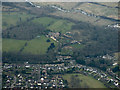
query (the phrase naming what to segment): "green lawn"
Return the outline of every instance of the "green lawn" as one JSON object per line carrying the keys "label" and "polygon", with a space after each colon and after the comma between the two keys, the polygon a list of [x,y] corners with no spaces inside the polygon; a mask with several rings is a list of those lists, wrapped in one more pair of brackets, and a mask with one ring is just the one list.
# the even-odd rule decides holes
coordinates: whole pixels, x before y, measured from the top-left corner
{"label": "green lawn", "polygon": [[70,86],[71,88],[71,84],[69,83],[73,83],[71,81],[71,76],[74,75],[74,76],[79,75],[76,77],[80,79],[78,80],[82,80],[80,83],[80,88],[85,88],[86,85],[88,88],[106,88],[103,83],[97,80],[96,80],[93,78],[89,76],[87,76],[80,74],[66,74],[62,76],[64,77],[63,78],[68,81],[69,88]]}
{"label": "green lawn", "polygon": [[12,26],[15,26],[19,21],[20,23],[20,19],[21,17],[21,22],[23,22],[32,17],[33,17],[33,15],[25,13],[26,12],[13,12],[7,13],[9,12],[3,12],[2,15],[2,22],[3,26],[2,24],[3,30],[8,28]]}
{"label": "green lawn", "polygon": [[[29,41],[23,40],[8,39],[3,39],[3,44],[2,42],[3,47],[3,51],[10,52],[19,52],[21,48],[25,47],[24,48],[22,52],[23,53],[39,54],[45,54],[47,50],[51,43],[52,43],[56,44],[54,45],[57,46],[57,43],[51,39],[50,40],[50,42],[46,42],[47,38],[48,39],[50,38],[44,37],[46,36],[42,36],[38,38],[36,38],[34,39]],[[24,47],[24,46],[27,41],[27,46]]]}

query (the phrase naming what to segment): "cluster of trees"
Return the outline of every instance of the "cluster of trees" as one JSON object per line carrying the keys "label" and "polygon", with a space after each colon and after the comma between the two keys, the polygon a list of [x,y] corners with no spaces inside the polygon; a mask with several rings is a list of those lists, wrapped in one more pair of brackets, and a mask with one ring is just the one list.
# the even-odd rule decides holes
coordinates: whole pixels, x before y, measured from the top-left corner
{"label": "cluster of trees", "polygon": [[24,48],[29,44],[26,42],[23,47],[18,51],[21,52],[25,49]]}
{"label": "cluster of trees", "polygon": [[48,52],[51,48],[52,50],[55,46],[54,43],[50,43],[52,44],[48,47]]}
{"label": "cluster of trees", "polygon": [[90,66],[92,67],[96,67],[101,69],[105,71],[106,70],[108,66],[112,65],[112,64],[111,60],[106,60],[99,56],[107,55],[105,54],[109,53],[111,55],[113,54],[111,52],[113,51],[108,51],[107,53],[107,50],[103,52],[99,46],[99,48],[96,46],[89,48],[91,47],[86,46],[83,48],[81,48],[77,50],[75,50],[72,56],[76,61],[77,63]]}
{"label": "cluster of trees", "polygon": [[115,72],[119,72],[120,71],[119,66],[117,66],[113,68],[112,71]]}
{"label": "cluster of trees", "polygon": [[5,6],[10,6],[15,8],[16,6],[14,3],[10,2],[2,2],[2,5]]}
{"label": "cluster of trees", "polygon": [[79,40],[80,39],[82,39],[82,38],[78,38],[78,37],[83,37],[83,38],[83,42],[82,42],[84,46],[84,47],[77,50],[72,51],[74,52],[72,56],[73,56],[73,57],[76,61],[78,63],[90,66],[99,68],[103,70],[107,70],[106,69],[111,63],[110,61],[102,59],[103,58],[99,58],[97,57],[102,56],[107,54],[111,55],[116,52],[118,52],[118,31],[116,30],[111,29],[113,28],[109,28],[103,27],[95,26],[85,23],[87,24],[81,23],[79,23],[75,25],[71,28],[79,30],[81,32],[80,36],[78,35],[80,34],[73,36],[75,37]]}
{"label": "cluster of trees", "polygon": [[3,56],[2,60],[3,58],[3,63],[21,63],[25,62],[34,63],[52,63],[55,59],[56,61],[56,54],[53,52],[48,53],[43,55],[38,55],[24,54],[13,52],[3,52]]}
{"label": "cluster of trees", "polygon": [[82,84],[80,83],[84,82],[80,79],[78,75],[72,75],[70,78],[70,86],[73,88],[89,88],[89,87],[86,83]]}
{"label": "cluster of trees", "polygon": [[31,22],[27,23],[24,23],[20,25],[19,25],[16,27],[11,29],[5,30],[3,32],[3,38],[10,38],[22,40],[30,40],[34,38],[38,35],[42,35],[49,34],[47,33],[51,30],[44,29],[46,28],[42,26],[44,25],[36,24],[35,24]]}
{"label": "cluster of trees", "polygon": [[72,57],[76,60],[77,63],[89,66],[94,67],[96,67],[102,70],[106,71],[107,67],[112,65],[112,61],[110,60],[104,59],[101,57],[99,56],[101,55],[103,55],[98,53],[97,55],[97,53],[95,54],[92,53],[92,51],[87,51],[89,50],[85,51],[83,48],[83,50],[79,50],[73,53]]}
{"label": "cluster of trees", "polygon": [[73,74],[70,79],[70,84],[72,88],[80,88],[80,84],[81,80],[79,78],[74,76]]}
{"label": "cluster of trees", "polygon": [[[91,25],[87,23],[86,24],[85,23],[81,23],[77,24],[72,27],[74,31],[74,29],[76,29],[80,31],[82,33],[79,35],[73,36],[77,38],[78,37],[82,37],[78,39],[83,39],[83,43],[85,43],[86,47],[84,48],[88,49],[85,51],[88,52],[92,50],[91,54],[92,52],[95,56],[96,53],[100,54],[98,55],[108,53],[118,52],[118,32],[117,30],[113,30],[113,28],[109,28],[96,26]],[[89,42],[91,43],[88,43]]]}

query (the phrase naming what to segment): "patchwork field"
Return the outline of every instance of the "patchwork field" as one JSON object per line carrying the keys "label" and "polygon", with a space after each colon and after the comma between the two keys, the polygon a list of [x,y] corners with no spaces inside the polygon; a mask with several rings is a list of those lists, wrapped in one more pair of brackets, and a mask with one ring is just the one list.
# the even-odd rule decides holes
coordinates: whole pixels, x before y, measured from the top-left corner
{"label": "patchwork field", "polygon": [[28,20],[26,19],[31,19],[29,18],[34,17],[34,15],[28,14],[24,12],[9,12],[11,13],[7,12],[3,12],[2,15],[2,23],[3,25],[2,26],[3,30],[9,28],[9,27],[17,25],[17,24],[23,22]]}
{"label": "patchwork field", "polygon": [[74,25],[74,23],[64,20],[58,20],[58,21],[49,26],[48,29],[52,30],[52,31],[64,33],[71,30],[72,25]]}
{"label": "patchwork field", "polygon": [[68,18],[78,21],[87,22],[93,25],[98,26],[107,26],[109,24],[115,24],[115,22],[108,20],[98,18],[86,16],[86,15],[79,13],[70,12],[72,13],[66,13],[58,11],[54,13],[51,13],[51,15],[59,16],[60,17]]}
{"label": "patchwork field", "polygon": [[[57,46],[57,43],[51,39],[50,39],[44,36],[40,36],[42,37],[36,38],[34,39],[29,41],[25,40],[21,40],[9,39],[3,39],[3,45],[2,43],[3,47],[3,52],[20,52],[20,51],[23,47],[23,50],[21,52],[23,53],[38,54],[45,54],[47,50],[51,43],[52,43],[56,44],[54,45]],[[45,42],[49,39],[51,41],[49,42]]]}
{"label": "patchwork field", "polygon": [[32,22],[37,24],[41,24],[47,28],[48,29],[55,32],[59,32],[64,33],[71,30],[72,25],[73,25],[75,24],[67,20],[63,20],[57,19],[50,17],[40,17],[42,18],[38,18],[31,21]]}
{"label": "patchwork field", "polygon": [[22,40],[8,39],[3,39],[2,42],[2,47],[4,52],[19,52],[19,51],[24,45],[27,41],[26,40]]}
{"label": "patchwork field", "polygon": [[68,3],[64,2],[41,2],[37,3],[39,2],[33,2],[37,5],[43,6],[54,5],[61,7],[65,9],[71,9],[77,5],[77,3],[75,2],[71,3],[67,2]]}
{"label": "patchwork field", "polygon": [[[51,39],[47,38],[48,37],[42,36],[39,38],[38,38],[28,41],[28,46],[25,47],[23,51],[23,53],[27,53],[36,54],[44,54],[48,51],[47,50],[51,43],[52,43],[56,44],[54,45],[57,46],[57,43]],[[46,42],[47,40],[48,39],[50,40],[50,42]]]}
{"label": "patchwork field", "polygon": [[109,24],[113,24],[116,22],[112,22],[112,21],[99,18],[93,17],[89,16],[91,17],[85,15],[78,12],[73,12],[77,9],[78,10],[82,10],[90,14],[94,14],[98,16],[103,16],[115,19],[119,18],[118,17],[118,9],[115,7],[118,7],[118,3],[114,2],[109,2],[97,3],[99,2],[95,3],[89,3],[91,2],[87,3],[89,2],[84,3],[86,2],[74,3],[76,2],[72,3],[66,2],[61,3],[55,2],[53,3],[35,3],[36,5],[45,6],[50,6],[54,5],[58,7],[61,7],[63,9],[72,10],[72,12],[67,13],[59,11],[53,12],[52,11],[51,15],[54,15],[62,17],[70,18],[74,20],[86,22],[88,22],[95,25],[99,25],[104,26],[105,24],[105,26]]}
{"label": "patchwork field", "polygon": [[[87,76],[80,74],[66,74],[62,76],[64,77],[63,78],[68,81],[68,85],[71,87],[72,87],[72,83],[74,83],[74,80],[72,80],[73,78],[72,77],[76,78],[74,79],[79,79],[80,83],[79,81],[78,87],[81,88],[106,88],[102,82],[101,84],[101,82],[96,80],[93,78],[89,76]],[[77,81],[76,82],[77,84]],[[75,88],[75,87],[74,86],[74,88]]]}
{"label": "patchwork field", "polygon": [[[101,4],[100,5],[98,5],[99,3],[98,4],[93,4],[93,3],[83,3],[82,5],[78,6],[75,9],[80,9],[85,11],[89,13],[91,13],[96,15],[105,16],[107,17],[115,18],[116,19],[118,18],[118,9],[114,8],[117,5],[117,3],[111,3],[111,5],[114,5],[114,6],[111,6],[111,8],[109,8],[110,6],[109,3],[103,3],[103,5],[106,5],[106,6],[102,6]],[[109,6],[108,8],[107,6]],[[108,4],[108,5],[107,4]],[[112,7],[113,7],[113,8]]]}
{"label": "patchwork field", "polygon": [[[116,76],[119,71],[118,66],[113,66],[113,65],[119,57],[117,52],[118,50],[118,42],[117,44],[118,39],[117,34],[118,36],[118,27],[112,27],[117,24],[118,13],[118,8],[117,3],[103,3],[93,2],[63,3],[58,2],[54,3],[35,3],[25,0],[28,2],[18,3],[2,3],[4,8],[2,14],[2,27],[3,25],[2,37],[3,39],[1,43],[2,44],[2,48],[3,58],[3,63],[21,63],[26,62],[40,64],[45,65],[46,71],[41,68],[41,70],[37,70],[39,66],[36,67],[37,74],[36,72],[30,73],[28,70],[29,75],[27,79],[26,78],[23,84],[23,80],[20,82],[16,82],[15,77],[11,78],[12,77],[7,77],[8,80],[5,80],[6,85],[9,84],[11,85],[5,87],[14,87],[20,83],[25,85],[25,84],[29,86],[35,88],[33,87],[39,84],[39,80],[37,80],[38,76],[38,72],[42,70],[39,75],[43,75],[48,73],[47,78],[50,82],[49,85],[41,83],[39,88],[50,87],[57,87],[61,88],[65,86],[71,88],[104,88],[113,86],[118,87],[117,79],[110,82],[110,79],[115,76],[108,75],[107,70],[109,69],[116,73]],[[81,65],[85,65],[87,69],[88,66],[97,68],[95,74],[97,79],[93,79],[94,75],[86,75],[77,73],[79,68],[78,64]],[[48,75],[54,75],[58,73],[61,74],[64,79],[60,81],[58,76],[52,78]],[[30,84],[33,82],[28,80],[35,75],[34,81],[38,83]],[[13,70],[13,69],[5,64],[6,69]],[[50,66],[49,70],[49,64],[54,64],[56,69]],[[15,72],[15,76],[19,74],[23,76],[21,72]],[[104,80],[102,82],[97,80],[101,76],[100,80]],[[50,80],[56,78],[55,82]],[[11,80],[14,81],[13,86],[11,81]],[[5,76],[9,76],[7,72]],[[56,86],[56,82],[60,83]],[[116,53],[114,58],[113,53]],[[48,66],[46,68],[46,63]],[[67,69],[64,67],[68,67]],[[26,80],[29,82],[28,84]],[[35,5],[41,5],[40,6]],[[26,63],[25,66],[26,68]],[[79,70],[82,71],[84,70]],[[84,72],[79,72],[82,73]]]}
{"label": "patchwork field", "polygon": [[40,17],[42,18],[37,18],[31,21],[32,22],[37,24],[41,24],[46,27],[51,24],[55,22],[56,21],[58,20],[53,18],[47,17]]}

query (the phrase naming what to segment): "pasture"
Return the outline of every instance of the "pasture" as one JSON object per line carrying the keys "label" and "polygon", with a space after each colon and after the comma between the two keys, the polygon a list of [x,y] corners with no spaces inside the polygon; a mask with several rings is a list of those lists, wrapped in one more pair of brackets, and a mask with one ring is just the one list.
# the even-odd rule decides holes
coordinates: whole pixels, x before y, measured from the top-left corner
{"label": "pasture", "polygon": [[37,24],[41,24],[48,29],[54,32],[57,32],[66,33],[66,32],[71,30],[72,25],[74,25],[74,23],[70,22],[71,21],[61,19],[57,19],[50,17],[39,17],[41,18],[37,18],[31,21],[32,22]]}
{"label": "pasture", "polygon": [[87,76],[80,74],[67,74],[63,75],[63,78],[68,81],[68,84],[70,88],[71,86],[72,81],[71,83],[72,79],[71,81],[72,78],[70,77],[74,76],[75,78],[80,80],[79,87],[80,88],[87,88],[85,87],[92,88],[106,88],[102,82],[101,84],[101,82],[96,80],[93,78],[89,76]]}
{"label": "pasture", "polygon": [[19,23],[27,21],[27,19],[31,19],[30,18],[35,16],[24,12],[2,12],[2,26],[3,30],[4,30],[10,27],[17,25]]}
{"label": "pasture", "polygon": [[[41,54],[45,54],[47,50],[51,43],[52,43],[56,44],[54,45],[57,46],[57,43],[51,39],[50,39],[44,36],[42,36],[38,38],[37,37],[34,39],[28,41],[26,40],[22,40],[8,39],[3,39],[3,43],[2,44],[3,48],[3,52],[19,52],[21,48],[22,49],[23,48],[22,52],[21,53],[38,54],[36,55]],[[45,42],[49,39],[51,41],[49,42]],[[27,45],[24,44],[28,43],[27,44]]]}

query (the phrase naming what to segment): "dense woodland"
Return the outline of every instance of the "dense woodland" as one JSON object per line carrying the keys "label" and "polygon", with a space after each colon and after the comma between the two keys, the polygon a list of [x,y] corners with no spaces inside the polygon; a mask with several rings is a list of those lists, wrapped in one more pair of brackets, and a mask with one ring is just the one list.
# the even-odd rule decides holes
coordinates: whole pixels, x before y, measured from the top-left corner
{"label": "dense woodland", "polygon": [[8,29],[8,30],[3,31],[3,38],[10,38],[22,40],[29,40],[34,39],[37,35],[41,35],[48,34],[49,30],[46,30],[43,26],[39,24],[39,25],[32,23],[24,23],[21,25],[16,26],[18,27]]}

